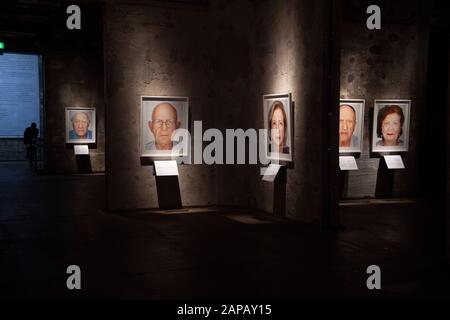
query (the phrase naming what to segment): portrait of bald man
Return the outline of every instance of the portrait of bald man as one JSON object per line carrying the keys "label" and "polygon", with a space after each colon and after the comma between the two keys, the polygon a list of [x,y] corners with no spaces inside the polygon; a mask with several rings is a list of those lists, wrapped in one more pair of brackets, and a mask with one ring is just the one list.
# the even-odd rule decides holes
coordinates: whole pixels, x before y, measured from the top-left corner
{"label": "portrait of bald man", "polygon": [[154,140],[149,142],[145,144],[145,150],[171,150],[179,142],[175,141],[172,141],[172,135],[176,129],[180,128],[181,123],[178,119],[178,114],[177,110],[171,103],[167,102],[162,102],[155,106],[152,112],[151,119],[147,124],[150,131],[154,135]]}
{"label": "portrait of bald man", "polygon": [[339,147],[341,151],[345,150],[352,151],[361,151],[360,140],[359,136],[362,134],[362,126],[363,118],[360,116],[363,114],[364,104],[364,100],[358,101],[344,101],[346,100],[340,102],[339,123]]}

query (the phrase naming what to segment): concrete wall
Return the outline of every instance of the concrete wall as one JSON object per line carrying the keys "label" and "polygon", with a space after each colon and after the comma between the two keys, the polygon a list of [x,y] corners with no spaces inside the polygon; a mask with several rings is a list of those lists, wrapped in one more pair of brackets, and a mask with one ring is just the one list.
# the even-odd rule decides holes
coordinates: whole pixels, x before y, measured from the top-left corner
{"label": "concrete wall", "polygon": [[[286,214],[293,218],[317,222],[322,210],[324,189],[322,168],[316,164],[323,161],[323,136],[321,125],[325,115],[323,105],[323,55],[326,32],[325,1],[316,2],[291,0],[284,3],[273,1],[212,1],[210,5],[164,5],[160,3],[144,6],[106,5],[104,22],[107,101],[107,201],[109,210],[158,207],[156,189],[151,167],[141,165],[139,157],[139,139],[140,95],[175,95],[190,96],[191,120],[203,120],[203,128],[215,127],[223,130],[227,128],[263,128],[262,94],[292,91],[295,107],[295,169],[289,169],[286,196]],[[213,166],[192,165],[180,167],[180,185],[184,206],[217,204],[247,207],[272,212],[273,198],[273,185],[261,181],[258,165]],[[151,74],[149,79],[144,79],[143,74]]]}
{"label": "concrete wall", "polygon": [[38,49],[43,55],[44,73],[44,118],[43,125],[44,129],[46,161],[45,170],[49,172],[69,173],[77,172],[77,165],[72,146],[65,143],[65,107],[96,107],[96,145],[90,145],[90,156],[92,171],[97,172],[105,171],[105,137],[104,94],[103,44],[102,33],[102,9],[100,5],[95,3],[81,5],[81,30],[70,30],[66,28],[66,7],[62,2],[58,6],[52,8],[56,11],[49,10],[47,21],[43,24]]}
{"label": "concrete wall", "polygon": [[[252,32],[255,36],[252,40],[252,68],[251,81],[254,85],[250,93],[254,115],[253,120],[254,127],[262,127],[263,122],[262,101],[262,94],[285,92],[291,92],[294,105],[294,130],[293,151],[294,167],[287,170],[286,203],[286,215],[299,220],[319,222],[325,203],[325,186],[323,182],[325,171],[322,166],[325,156],[323,148],[326,143],[323,127],[327,109],[324,102],[324,90],[325,86],[324,71],[326,62],[324,54],[327,38],[327,26],[329,22],[324,1],[287,1],[283,2],[267,1],[256,5],[253,9]],[[256,170],[252,174],[252,185],[253,195],[257,208],[270,212],[272,211],[274,188],[273,184],[262,181]]]}
{"label": "concrete wall", "polygon": [[[211,92],[211,105],[214,109],[214,126],[219,129],[225,134],[225,129],[234,129],[241,128],[245,130],[252,127],[252,107],[249,100],[251,87],[250,70],[251,59],[250,54],[250,43],[251,39],[250,26],[251,6],[249,1],[211,1],[211,50],[213,73]],[[221,205],[249,207],[252,202],[250,188],[250,171],[253,166],[249,165],[217,165],[213,167],[217,175],[216,185],[217,191],[216,203]]]}
{"label": "concrete wall", "polygon": [[[177,96],[189,96],[191,119],[204,121],[205,129],[213,125],[216,107],[211,105],[210,96],[213,75],[212,70],[210,16],[210,7],[202,5],[165,5],[157,2],[155,5],[106,5],[104,19],[104,28],[107,105],[107,141],[108,141],[106,166],[107,172],[107,208],[113,210],[158,207],[156,186],[152,167],[141,165],[139,147],[140,95]],[[185,165],[180,167],[180,186],[183,204],[187,206],[216,204],[216,173],[213,166]]]}
{"label": "concrete wall", "polygon": [[[352,20],[348,17],[344,22],[342,34],[341,71],[341,99],[365,99],[366,103],[364,118],[364,140],[363,151],[357,159],[359,171],[349,171],[343,195],[344,198],[352,198],[375,197],[378,170],[380,159],[378,155],[370,153],[371,143],[374,99],[401,99],[412,100],[411,107],[411,120],[409,144],[409,150],[403,157],[406,166],[405,170],[396,171],[394,177],[393,196],[398,197],[416,196],[420,194],[420,184],[418,179],[420,162],[419,153],[424,151],[424,123],[426,79],[426,66],[428,41],[426,28],[419,28],[418,13],[413,3],[405,6],[409,10],[405,10],[400,15],[386,4],[383,8],[382,30],[368,30],[363,19]],[[363,12],[359,12],[358,16],[364,17]]]}
{"label": "concrete wall", "polygon": [[65,107],[96,107],[96,144],[90,146],[90,153],[92,170],[96,172],[105,170],[104,160],[105,140],[105,126],[103,92],[103,70],[102,59],[98,55],[90,53],[85,55],[79,52],[68,53],[63,51],[44,55],[45,73],[45,87],[50,89],[45,91],[45,111],[46,171],[53,172],[77,172],[77,164],[72,145],[65,144]]}

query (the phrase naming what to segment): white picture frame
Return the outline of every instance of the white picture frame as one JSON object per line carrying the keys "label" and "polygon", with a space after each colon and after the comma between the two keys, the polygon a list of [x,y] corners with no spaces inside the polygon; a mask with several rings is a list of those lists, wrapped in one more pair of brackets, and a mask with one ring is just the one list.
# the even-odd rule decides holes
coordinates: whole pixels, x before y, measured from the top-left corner
{"label": "white picture frame", "polygon": [[[265,144],[265,155],[267,159],[291,162],[293,161],[293,113],[291,93],[281,93],[277,94],[269,94],[263,95],[263,103],[264,127],[267,131],[267,138]],[[272,139],[270,122],[273,116],[283,115],[282,116],[285,120],[284,133],[283,137],[278,137],[278,133],[274,133],[274,139]],[[274,148],[280,148],[278,151],[272,150]],[[279,110],[276,114],[274,108]],[[280,138],[284,141],[277,141]],[[281,131],[279,131],[280,135]]]}
{"label": "white picture frame", "polygon": [[[376,99],[374,102],[374,109],[372,139],[372,152],[407,152],[409,144],[410,112],[411,112],[411,100],[394,99],[390,100],[383,99]],[[383,121],[387,129],[384,132]],[[382,117],[385,119],[378,119]]]}
{"label": "white picture frame", "polygon": [[87,143],[96,143],[96,108],[71,107],[67,107],[65,110],[65,123],[66,139],[66,143],[70,144]]}
{"label": "white picture frame", "polygon": [[[141,96],[140,137],[139,141],[141,157],[147,157],[159,159],[171,159],[177,157],[185,157],[189,155],[189,139],[187,132],[189,129],[189,98],[180,96]],[[174,127],[169,129],[166,120],[172,120]],[[157,124],[153,121],[162,121],[161,127],[157,129]],[[171,146],[170,149],[166,149],[168,142]],[[159,106],[159,111],[152,112]],[[172,117],[176,117],[173,119],[168,119]],[[179,150],[180,146],[184,146]],[[168,110],[175,110],[173,112]],[[185,129],[184,131],[178,129]]]}
{"label": "white picture frame", "polygon": [[[363,149],[364,125],[365,99],[341,99],[339,105],[339,153],[361,153]],[[348,119],[349,115],[351,116],[352,113],[354,115],[354,119],[353,130],[350,137],[346,137],[346,134],[348,134],[349,126],[352,126],[349,123],[350,119]],[[343,145],[345,140],[351,143],[347,146]],[[350,141],[347,139],[350,138]]]}

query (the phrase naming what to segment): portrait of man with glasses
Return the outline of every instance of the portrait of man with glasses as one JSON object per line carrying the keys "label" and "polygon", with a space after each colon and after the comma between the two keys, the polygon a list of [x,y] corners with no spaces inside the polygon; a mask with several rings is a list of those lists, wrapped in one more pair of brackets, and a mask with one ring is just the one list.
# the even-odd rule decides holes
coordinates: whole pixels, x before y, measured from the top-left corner
{"label": "portrait of man with glasses", "polygon": [[141,134],[142,140],[142,156],[154,156],[171,155],[171,151],[177,149],[174,147],[179,146],[182,141],[174,134],[181,128],[187,129],[187,113],[188,103],[187,99],[165,99],[161,97],[143,97],[142,104],[143,109],[142,130]]}

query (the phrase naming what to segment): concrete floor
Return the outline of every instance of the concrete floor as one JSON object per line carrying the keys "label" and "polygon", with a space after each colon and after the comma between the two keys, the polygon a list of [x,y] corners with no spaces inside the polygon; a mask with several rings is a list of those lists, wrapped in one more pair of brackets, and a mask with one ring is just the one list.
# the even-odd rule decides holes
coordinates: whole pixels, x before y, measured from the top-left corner
{"label": "concrete floor", "polygon": [[[128,212],[113,214],[104,212],[104,175],[55,176],[34,173],[25,162],[2,162],[0,168],[0,299],[48,299],[123,298],[127,299],[248,298],[439,298],[450,297],[448,268],[441,260],[441,250],[427,201],[345,203],[341,208],[341,222],[346,228],[339,232],[324,231],[315,227],[240,210],[226,210],[218,208],[191,210],[182,213]],[[82,291],[69,291],[66,287],[66,267],[73,264],[80,266],[82,273]],[[372,264],[380,265],[382,274],[382,290],[370,291],[366,288],[366,267]]]}

